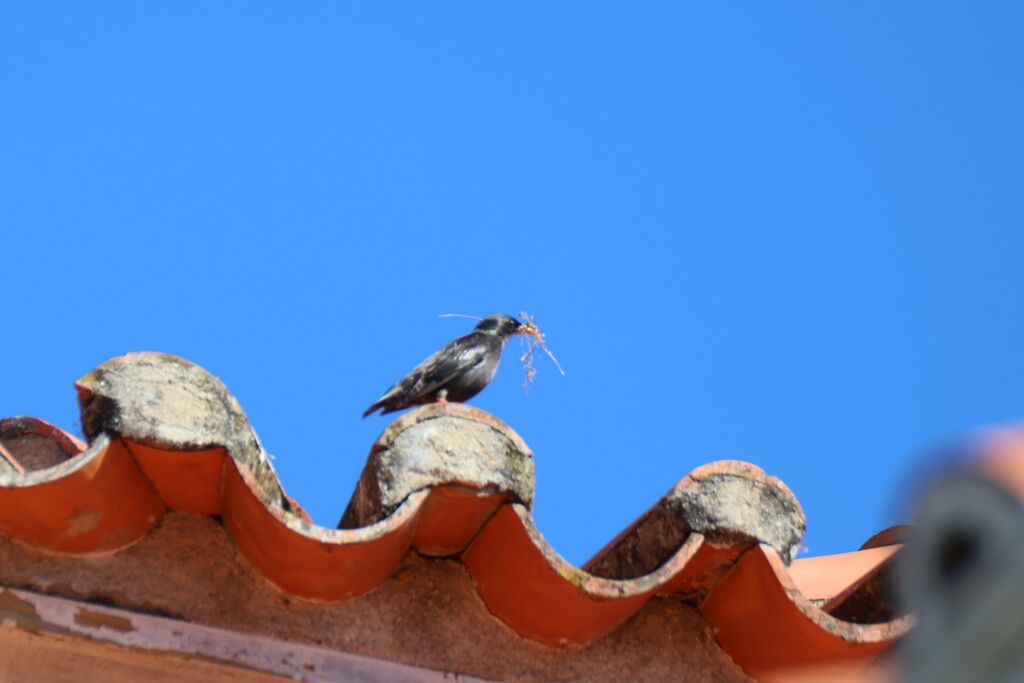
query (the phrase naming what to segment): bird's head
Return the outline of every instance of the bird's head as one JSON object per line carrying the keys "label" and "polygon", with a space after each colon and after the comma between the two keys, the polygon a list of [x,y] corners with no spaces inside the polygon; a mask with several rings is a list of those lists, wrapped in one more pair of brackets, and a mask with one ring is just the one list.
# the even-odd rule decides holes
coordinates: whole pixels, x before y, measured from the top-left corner
{"label": "bird's head", "polygon": [[510,337],[515,334],[522,333],[525,327],[522,322],[511,316],[504,314],[492,314],[482,319],[477,325],[475,329],[479,331],[497,335],[505,339]]}

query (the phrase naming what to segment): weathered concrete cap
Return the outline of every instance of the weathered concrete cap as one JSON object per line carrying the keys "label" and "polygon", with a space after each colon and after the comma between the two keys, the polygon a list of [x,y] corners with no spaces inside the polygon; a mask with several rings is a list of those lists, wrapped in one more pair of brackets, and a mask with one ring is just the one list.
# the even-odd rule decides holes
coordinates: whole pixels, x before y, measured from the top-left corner
{"label": "weathered concrete cap", "polygon": [[778,478],[768,475],[758,467],[741,461],[721,461],[705,465],[691,472],[673,491],[677,507],[691,529],[702,533],[715,541],[735,537],[741,540],[752,540],[772,546],[789,564],[791,550],[798,544],[806,530],[806,519],[802,508],[791,490]]}
{"label": "weathered concrete cap", "polygon": [[506,493],[510,500],[531,507],[534,493],[534,466],[532,452],[518,435],[507,425],[485,411],[458,403],[425,405],[403,415],[388,426],[373,446],[354,494],[339,524],[339,528],[356,528],[372,524],[389,515],[413,492],[437,485],[454,485],[466,487],[487,494]]}
{"label": "weathered concrete cap", "polygon": [[224,447],[233,459],[250,470],[260,487],[263,501],[289,507],[269,460],[239,403],[218,378],[204,369],[177,356],[152,352],[139,352],[123,355],[103,363],[76,382],[78,393],[83,433],[91,440],[103,432],[109,432],[148,446],[174,451],[200,450],[218,446]]}
{"label": "weathered concrete cap", "polygon": [[681,480],[654,506],[583,566],[587,571],[603,577],[620,579],[635,578],[655,570],[679,548],[691,532],[699,532],[716,544],[740,546],[763,543],[775,549],[787,564],[791,561],[791,549],[796,546],[806,530],[805,516],[797,499],[784,483],[755,466],[741,461],[718,461],[699,467]]}

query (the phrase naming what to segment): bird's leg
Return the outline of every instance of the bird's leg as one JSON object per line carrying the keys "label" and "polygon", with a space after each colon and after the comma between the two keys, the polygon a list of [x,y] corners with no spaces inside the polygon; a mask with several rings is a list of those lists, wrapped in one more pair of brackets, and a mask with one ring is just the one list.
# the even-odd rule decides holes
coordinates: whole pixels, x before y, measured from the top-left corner
{"label": "bird's leg", "polygon": [[442,389],[437,393],[436,398],[436,402],[442,404],[447,403],[447,399],[448,389]]}

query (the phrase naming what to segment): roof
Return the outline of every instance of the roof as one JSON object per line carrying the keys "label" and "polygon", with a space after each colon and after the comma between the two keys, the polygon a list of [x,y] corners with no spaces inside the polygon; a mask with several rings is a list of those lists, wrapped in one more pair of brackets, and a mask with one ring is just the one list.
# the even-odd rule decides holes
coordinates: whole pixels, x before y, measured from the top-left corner
{"label": "roof", "polygon": [[[487,412],[460,404],[428,405],[399,416],[377,440],[339,529],[318,526],[286,495],[242,408],[221,382],[200,367],[166,354],[138,353],[110,360],[76,383],[87,445],[39,418],[10,418],[0,421],[0,533],[21,543],[0,548],[0,583],[28,585],[34,560],[22,544],[64,557],[46,561],[65,589],[89,573],[94,592],[111,580],[86,559],[146,545],[147,538],[194,526],[177,520],[182,514],[221,520],[229,543],[281,593],[320,605],[345,604],[399,580],[404,566],[423,564],[409,553],[456,562],[467,573],[484,607],[518,636],[540,644],[551,662],[614,637],[630,619],[669,600],[696,612],[721,649],[748,674],[758,677],[793,667],[870,660],[910,629],[912,617],[896,615],[887,591],[900,533],[880,534],[859,551],[790,562],[790,552],[804,532],[804,515],[793,493],[780,481],[747,462],[720,461],[695,469],[581,568],[568,563],[546,540],[532,519],[533,461],[529,448],[511,428]],[[486,677],[496,672],[460,669],[457,659],[439,663]],[[129,607],[152,605],[143,594]],[[185,566],[190,557],[170,559]]]}

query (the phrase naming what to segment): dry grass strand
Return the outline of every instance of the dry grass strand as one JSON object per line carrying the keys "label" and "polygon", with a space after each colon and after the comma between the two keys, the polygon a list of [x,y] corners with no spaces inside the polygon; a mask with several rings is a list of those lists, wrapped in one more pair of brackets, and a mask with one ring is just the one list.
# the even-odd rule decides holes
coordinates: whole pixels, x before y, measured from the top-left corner
{"label": "dry grass strand", "polygon": [[520,358],[525,370],[524,391],[528,390],[529,385],[533,380],[536,374],[536,369],[533,363],[533,356],[537,348],[543,350],[564,377],[565,372],[555,356],[548,348],[545,341],[544,334],[537,325],[533,317],[524,311],[520,311],[519,316],[523,322],[522,337],[521,341],[524,351]]}
{"label": "dry grass strand", "polygon": [[467,318],[477,320],[482,320],[482,317],[467,314],[455,313],[448,313],[444,314],[440,314],[439,317],[444,318],[459,317],[463,318]]}

